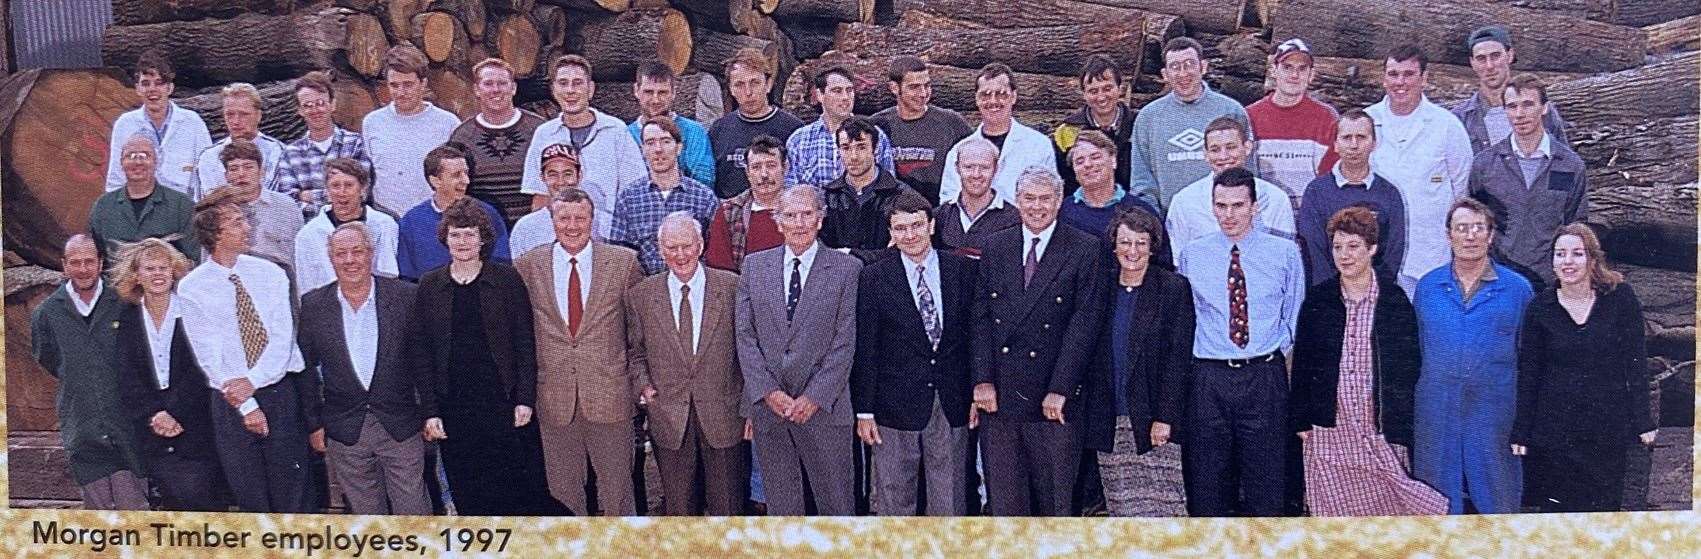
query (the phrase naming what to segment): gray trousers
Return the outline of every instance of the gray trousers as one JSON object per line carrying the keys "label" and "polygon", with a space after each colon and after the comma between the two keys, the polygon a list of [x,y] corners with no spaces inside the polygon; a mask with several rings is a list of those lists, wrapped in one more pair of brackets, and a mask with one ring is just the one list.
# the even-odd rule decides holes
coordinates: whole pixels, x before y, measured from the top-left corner
{"label": "gray trousers", "polygon": [[801,516],[806,514],[805,477],[819,514],[826,516],[854,516],[852,451],[854,447],[854,428],[850,425],[823,425],[812,422],[802,425],[788,422],[755,429],[753,441],[762,472],[770,516]]}
{"label": "gray trousers", "polygon": [[145,482],[129,470],[120,470],[102,478],[79,486],[84,508],[90,510],[148,510],[149,506]]}
{"label": "gray trousers", "polygon": [[1075,482],[1081,456],[1081,433],[1078,422],[1063,424],[1050,421],[1025,422],[1004,420],[994,413],[982,415],[980,441],[984,461],[989,509],[988,514],[995,516],[1070,516]]}
{"label": "gray trousers", "polygon": [[423,440],[418,432],[401,441],[395,441],[373,414],[366,414],[358,440],[350,446],[326,437],[327,466],[334,471],[353,514],[383,514],[430,515],[433,509],[426,495],[423,474]]}
{"label": "gray trousers", "polygon": [[966,457],[968,440],[966,427],[951,427],[936,396],[929,422],[921,431],[910,431],[878,426],[881,444],[873,446],[874,491],[875,509],[879,514],[891,516],[920,514],[917,507],[918,481],[925,474],[926,500],[926,514],[930,516],[963,516],[966,509]]}

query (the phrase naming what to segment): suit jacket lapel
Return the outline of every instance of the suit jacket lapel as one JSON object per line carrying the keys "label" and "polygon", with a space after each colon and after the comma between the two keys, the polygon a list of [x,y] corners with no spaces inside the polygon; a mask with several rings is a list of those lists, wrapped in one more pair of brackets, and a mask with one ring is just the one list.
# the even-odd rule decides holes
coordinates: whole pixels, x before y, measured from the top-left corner
{"label": "suit jacket lapel", "polygon": [[[318,326],[324,329],[324,335],[333,348],[328,354],[332,359],[340,359],[321,367],[321,377],[323,381],[325,369],[346,372],[354,387],[360,386],[357,373],[355,372],[345,333],[340,299],[334,294],[331,303],[332,308],[321,314],[323,322]],[[373,290],[365,304],[368,305],[375,304],[377,297],[377,286],[373,285]]]}
{"label": "suit jacket lapel", "polygon": [[[900,327],[908,332],[901,337],[914,341],[927,350],[932,350],[931,345],[927,341],[926,330],[922,322],[922,316],[917,306],[909,282],[907,271],[908,261],[894,260],[895,266],[889,266],[892,272],[885,274],[893,299],[892,304],[896,310]],[[907,257],[900,253],[889,258],[907,259]],[[946,276],[941,269],[941,284]],[[936,308],[941,299],[935,296]],[[877,294],[869,294],[866,296],[877,296]]]}
{"label": "suit jacket lapel", "polygon": [[613,304],[618,304],[618,292],[610,294],[614,264],[610,251],[599,243],[591,243],[592,271],[590,292],[584,303],[579,331],[588,332],[591,320],[603,314],[601,310],[611,303],[609,299],[614,296]]}
{"label": "suit jacket lapel", "polygon": [[385,356],[397,355],[399,350],[396,346],[400,341],[400,333],[406,326],[401,315],[406,308],[394,302],[394,291],[374,280],[374,298],[371,302],[377,303],[377,350],[373,377],[369,391],[377,386],[382,378],[386,378]]}
{"label": "suit jacket lapel", "polygon": [[[825,251],[831,250],[822,245],[817,249],[817,253],[804,280],[792,321],[790,320],[787,344],[791,343],[800,330],[799,326],[806,323],[815,309],[828,303],[821,295],[823,276],[833,268],[830,259],[823,257]],[[782,301],[782,314],[784,309]]]}
{"label": "suit jacket lapel", "polygon": [[1074,245],[1066,240],[1068,235],[1063,224],[1057,224],[1052,236],[1046,245],[1046,249],[1037,264],[1037,269],[1028,286],[1022,290],[1016,320],[1011,324],[1020,324],[1042,300],[1047,293],[1047,289],[1067,263],[1075,257],[1072,253]]}
{"label": "suit jacket lapel", "polygon": [[554,274],[554,261],[555,251],[552,245],[546,245],[549,249],[542,251],[541,258],[533,259],[529,270],[521,270],[528,273],[535,278],[540,278],[538,285],[549,286],[549,299],[545,301],[532,300],[533,307],[542,309],[546,316],[552,320],[554,324],[558,324],[563,332],[567,331],[565,319],[562,315],[557,305],[560,294],[564,288],[556,286]]}
{"label": "suit jacket lapel", "polygon": [[697,335],[699,339],[698,350],[690,359],[692,371],[699,369],[702,354],[707,347],[709,337],[707,333],[726,327],[723,323],[731,314],[730,310],[734,303],[732,299],[726,295],[728,291],[722,281],[705,269],[705,277],[703,299],[703,313],[700,319],[701,327]]}

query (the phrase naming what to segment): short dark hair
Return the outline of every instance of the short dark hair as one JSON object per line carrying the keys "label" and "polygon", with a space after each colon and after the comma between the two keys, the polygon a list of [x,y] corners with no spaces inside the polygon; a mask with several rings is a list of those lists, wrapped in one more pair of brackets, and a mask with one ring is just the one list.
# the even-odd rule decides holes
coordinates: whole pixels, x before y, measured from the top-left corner
{"label": "short dark hair", "polygon": [[642,141],[643,129],[653,125],[660,128],[677,142],[682,142],[682,134],[681,130],[677,124],[672,118],[660,118],[646,121],[639,130],[639,139],[641,145]]}
{"label": "short dark hair", "polygon": [[215,248],[219,235],[222,231],[224,217],[230,212],[240,212],[241,208],[234,200],[235,192],[228,188],[217,188],[204,196],[194,207],[191,224],[201,244],[209,251]]}
{"label": "short dark hair", "polygon": [[904,55],[895,57],[891,60],[888,73],[888,79],[894,83],[901,83],[906,75],[912,73],[929,71],[926,63],[919,58],[915,56]]}
{"label": "short dark hair", "polygon": [[468,156],[464,145],[457,142],[447,142],[433,149],[426,154],[423,163],[425,176],[430,177],[437,176],[441,169],[443,161],[451,159],[463,159],[467,165],[469,176],[472,172],[472,160]]}
{"label": "short dark hair", "polygon": [[222,148],[219,155],[220,166],[227,166],[232,161],[240,159],[250,160],[260,165],[264,165],[262,155],[257,145],[253,142],[248,140],[232,139],[229,144]]}
{"label": "short dark hair", "polygon": [[1192,49],[1200,59],[1204,59],[1204,49],[1201,43],[1191,37],[1182,36],[1171,39],[1165,43],[1163,51],[1164,55],[1173,52],[1177,52]]}
{"label": "short dark hair", "polygon": [[1323,242],[1332,243],[1333,237],[1338,233],[1344,233],[1358,236],[1370,245],[1379,245],[1380,231],[1375,212],[1368,207],[1354,204],[1342,209],[1329,218],[1326,227],[1327,238]]}
{"label": "short dark hair", "polygon": [[548,80],[553,81],[561,68],[566,67],[576,67],[580,68],[589,76],[594,76],[592,63],[588,59],[581,55],[575,54],[568,54],[557,57],[552,63]]}
{"label": "short dark hair", "polygon": [[906,189],[896,197],[886,209],[884,215],[889,225],[892,218],[898,214],[923,213],[931,220],[933,207],[925,197],[914,191]]}
{"label": "short dark hair", "polygon": [[1205,136],[1209,136],[1212,132],[1231,130],[1237,132],[1242,142],[1246,142],[1249,138],[1249,135],[1246,124],[1230,116],[1224,115],[1216,118],[1209,122],[1204,131]]}
{"label": "short dark hair", "polygon": [[425,79],[425,72],[429,65],[429,60],[420,49],[410,44],[404,42],[391,48],[386,52],[384,69],[386,79],[390,72],[410,73],[421,79]]}
{"label": "short dark hair", "polygon": [[370,177],[364,164],[357,160],[350,158],[334,158],[326,161],[325,165],[327,182],[331,170],[356,178],[363,190],[370,185]]}
{"label": "short dark hair", "polygon": [[1250,171],[1242,167],[1235,167],[1224,171],[1213,178],[1213,200],[1216,187],[1242,187],[1247,188],[1252,199],[1256,202],[1257,196],[1256,176]]}
{"label": "short dark hair", "polygon": [[489,216],[474,197],[466,196],[454,201],[444,210],[436,231],[439,242],[447,246],[447,234],[451,228],[476,228],[481,236],[481,259],[488,259],[495,242],[495,233]]}
{"label": "short dark hair", "polygon": [[764,134],[757,136],[751,141],[746,150],[747,154],[751,152],[759,152],[765,154],[772,154],[779,158],[783,163],[786,158],[786,148],[784,142],[770,135]]}
{"label": "short dark hair", "polygon": [[842,124],[835,135],[835,145],[840,135],[849,141],[854,141],[860,138],[867,138],[872,143],[878,143],[880,131],[867,116],[853,115]]}
{"label": "short dark hair", "polygon": [[1105,233],[1105,238],[1109,240],[1107,247],[1114,251],[1116,236],[1120,227],[1125,227],[1137,233],[1147,233],[1150,238],[1150,245],[1153,254],[1169,254],[1167,237],[1162,220],[1145,209],[1137,207],[1125,207],[1117,210],[1109,223]]}
{"label": "short dark hair", "polygon": [[831,65],[820,70],[813,76],[811,81],[812,87],[815,91],[824,91],[827,86],[827,81],[830,76],[834,75],[838,75],[854,84],[856,80],[854,75],[847,67],[839,65]]}
{"label": "short dark hair", "polygon": [[1420,72],[1427,71],[1428,57],[1422,48],[1416,43],[1403,43],[1394,46],[1388,50],[1384,58],[1385,65],[1389,62],[1401,62],[1416,59],[1419,65]]}
{"label": "short dark hair", "polygon": [[652,81],[665,81],[671,84],[676,78],[675,72],[668,66],[658,60],[646,60],[638,66],[635,77],[635,81],[640,82],[647,80]]}
{"label": "short dark hair", "polygon": [[595,202],[594,198],[580,188],[568,188],[552,194],[546,205],[551,206],[558,203],[582,203],[591,206],[594,216]]}
{"label": "short dark hair", "polygon": [[1343,122],[1349,120],[1366,120],[1371,122],[1370,133],[1372,139],[1376,139],[1375,120],[1366,110],[1359,108],[1355,108],[1342,113],[1337,123],[1338,128],[1339,122]]}
{"label": "short dark hair", "polygon": [[305,90],[318,91],[334,101],[335,95],[333,86],[334,80],[331,74],[325,71],[313,71],[305,74],[298,79],[294,89],[295,94]]}
{"label": "short dark hair", "polygon": [[173,83],[175,76],[174,68],[168,57],[158,49],[151,49],[144,52],[138,57],[132,76],[138,80],[145,73],[151,72],[155,73],[164,81]]}
{"label": "short dark hair", "polygon": [[1006,77],[1011,88],[1015,88],[1014,78],[1012,69],[1006,64],[999,62],[995,62],[984,65],[980,70],[976,78],[976,87],[978,91],[979,83],[983,80],[988,80],[1002,76]]}
{"label": "short dark hair", "polygon": [[1444,225],[1451,230],[1454,213],[1460,209],[1467,209],[1477,214],[1485,216],[1489,230],[1494,230],[1497,226],[1497,216],[1495,211],[1487,204],[1480,200],[1467,196],[1455,200],[1446,213]]}
{"label": "short dark hair", "polygon": [[1079,83],[1084,86],[1089,79],[1096,79],[1108,72],[1114,82],[1121,83],[1123,79],[1122,71],[1108,55],[1100,53],[1088,56],[1082,63],[1078,76]]}
{"label": "short dark hair", "polygon": [[1525,73],[1514,75],[1506,84],[1505,88],[1525,92],[1532,90],[1537,91],[1539,102],[1544,103],[1548,102],[1547,93],[1547,87],[1539,77],[1533,74]]}

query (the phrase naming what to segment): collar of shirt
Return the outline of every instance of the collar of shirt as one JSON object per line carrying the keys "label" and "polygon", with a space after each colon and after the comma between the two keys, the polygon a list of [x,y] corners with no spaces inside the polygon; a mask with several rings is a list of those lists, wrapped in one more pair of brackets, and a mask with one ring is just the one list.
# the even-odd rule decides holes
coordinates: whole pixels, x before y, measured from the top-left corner
{"label": "collar of shirt", "polygon": [[916,282],[919,267],[925,265],[927,272],[937,272],[939,263],[936,249],[929,248],[927,254],[920,263],[916,262],[907,255],[900,254],[902,263],[912,289]]}
{"label": "collar of shirt", "polygon": [[171,347],[175,333],[175,326],[181,314],[177,296],[174,292],[168,298],[166,311],[160,324],[157,327],[144,305],[142,317],[152,355],[154,373],[158,388],[162,390],[170,387]]}
{"label": "collar of shirt", "polygon": [[991,192],[992,201],[977,214],[971,214],[967,208],[961,201],[960,196],[958,200],[952,203],[957,207],[959,217],[962,222],[965,232],[975,222],[989,212],[995,209],[1000,209],[1006,206],[1005,200],[994,192]]}
{"label": "collar of shirt", "polygon": [[[1113,194],[1107,202],[1102,206],[1095,207],[1108,207],[1116,205],[1123,199],[1126,194],[1125,188],[1121,185],[1114,185]],[[1079,188],[1071,195],[1075,202],[1085,205],[1091,206],[1085,196],[1085,188]]]}
{"label": "collar of shirt", "polygon": [[1345,188],[1350,184],[1363,184],[1366,189],[1370,188],[1373,185],[1375,177],[1375,169],[1367,163],[1367,167],[1370,167],[1365,179],[1360,183],[1355,183],[1346,178],[1343,173],[1341,164],[1338,160],[1331,170],[1331,173],[1338,188]]}
{"label": "collar of shirt", "polygon": [[705,280],[705,276],[701,265],[699,265],[694,272],[689,281],[685,282],[681,282],[676,275],[671,270],[667,271],[667,285],[672,296],[676,301],[682,285],[689,285],[694,296],[702,293]]}
{"label": "collar of shirt", "polygon": [[85,318],[89,317],[92,313],[95,306],[99,301],[104,289],[104,282],[97,279],[93,296],[85,303],[75,290],[71,281],[65,281],[65,289],[79,314]]}
{"label": "collar of shirt", "polygon": [[376,288],[375,283],[368,285],[367,296],[359,309],[354,308],[339,285],[335,291],[344,313],[344,317],[365,313],[373,308],[373,304],[376,294]]}
{"label": "collar of shirt", "polygon": [[588,302],[590,290],[592,269],[592,243],[588,243],[576,253],[569,253],[565,247],[558,241],[553,244],[553,269],[557,286],[554,290],[556,294],[556,301],[560,315],[564,321],[569,318],[568,303],[564,296],[571,276],[573,265],[570,260],[576,259],[580,277],[580,286],[578,296],[582,302]]}
{"label": "collar of shirt", "polygon": [[493,123],[485,119],[482,113],[475,115],[475,119],[480,126],[492,129],[507,129],[518,123],[523,116],[522,111],[516,107],[512,116],[506,121],[502,123]]}
{"label": "collar of shirt", "polygon": [[1049,243],[1055,230],[1058,222],[1054,219],[1052,223],[1038,233],[1033,232],[1024,224],[1020,226],[1023,236],[1022,258],[1025,260],[1027,252],[1030,246],[1034,246],[1034,240],[1038,239],[1039,241],[1035,249],[1036,255],[1036,260],[1043,259],[1045,252],[1049,247]]}
{"label": "collar of shirt", "polygon": [[1544,131],[1541,132],[1542,138],[1533,153],[1526,153],[1520,149],[1515,135],[1509,139],[1513,153],[1517,157],[1525,159],[1551,158],[1551,136]]}
{"label": "collar of shirt", "polygon": [[147,312],[145,305],[141,306],[144,310],[143,316],[145,325],[150,333],[157,336],[162,334],[166,331],[172,330],[172,326],[177,318],[181,317],[181,311],[182,307],[179,296],[174,292],[168,297],[167,307],[162,324],[158,327],[155,326],[151,313]]}
{"label": "collar of shirt", "polygon": [[792,261],[797,260],[801,261],[802,272],[806,275],[811,268],[818,252],[820,245],[819,241],[812,244],[801,254],[794,254],[790,245],[785,245],[785,267],[784,272],[789,277],[792,266]]}
{"label": "collar of shirt", "polygon": [[369,207],[363,205],[361,208],[361,213],[355,217],[346,221],[342,221],[336,218],[335,214],[328,205],[322,213],[325,215],[333,230],[337,227],[346,223],[357,222],[364,222],[368,211],[371,211]]}

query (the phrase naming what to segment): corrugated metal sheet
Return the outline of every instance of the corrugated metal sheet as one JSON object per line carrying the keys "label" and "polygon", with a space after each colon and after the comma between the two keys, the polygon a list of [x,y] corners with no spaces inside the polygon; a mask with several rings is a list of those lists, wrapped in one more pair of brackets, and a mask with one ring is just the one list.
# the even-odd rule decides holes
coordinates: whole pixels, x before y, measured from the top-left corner
{"label": "corrugated metal sheet", "polygon": [[102,33],[112,20],[110,0],[10,0],[9,7],[17,69],[50,68],[88,68],[102,66],[100,45]]}

